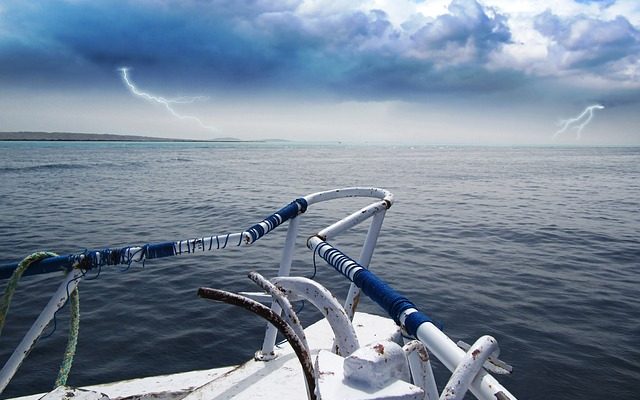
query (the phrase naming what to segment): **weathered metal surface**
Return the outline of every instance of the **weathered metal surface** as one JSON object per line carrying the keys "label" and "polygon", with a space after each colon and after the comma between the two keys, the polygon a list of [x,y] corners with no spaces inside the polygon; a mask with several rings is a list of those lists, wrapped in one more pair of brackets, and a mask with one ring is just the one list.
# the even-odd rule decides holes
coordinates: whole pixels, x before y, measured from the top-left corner
{"label": "weathered metal surface", "polygon": [[428,352],[423,343],[418,340],[410,340],[402,347],[408,360],[412,377],[413,383],[424,390],[424,400],[435,400],[439,398],[437,387],[430,361]]}
{"label": "weathered metal surface", "polygon": [[320,310],[328,321],[333,330],[335,337],[335,353],[345,356],[350,354],[359,348],[359,344],[352,324],[345,311],[337,300],[328,290],[318,283],[307,278],[295,277],[277,277],[272,279],[272,282],[287,293],[292,293],[307,300]]}
{"label": "weathered metal surface", "polygon": [[[299,400],[305,397],[305,389],[297,359],[288,343],[284,343],[277,347],[278,356],[275,360],[268,362],[263,362],[251,360],[239,367],[203,386],[184,398],[184,400],[220,400],[224,399],[243,400],[266,399],[289,400]],[[358,336],[362,341],[369,342],[383,340],[400,340],[400,334],[396,325],[389,319],[374,315],[362,313],[357,313],[354,318],[354,324]],[[320,348],[329,352],[333,342],[330,327],[326,319],[323,319],[305,329],[314,359]],[[344,396],[341,400],[352,398]]]}
{"label": "weathered metal surface", "polygon": [[482,366],[491,354],[495,353],[498,349],[498,342],[490,336],[481,336],[461,358],[452,373],[447,384],[440,395],[440,400],[461,400],[477,376],[482,379],[482,372],[485,377],[491,376],[482,370]]}
{"label": "weathered metal surface", "polygon": [[71,387],[60,386],[40,399],[41,400],[109,400],[109,398],[106,394],[90,390],[73,388]]}
{"label": "weathered metal surface", "polygon": [[478,339],[468,350],[453,372],[440,397],[441,400],[462,400],[472,381],[481,369],[483,365],[490,355],[498,351],[498,346],[497,341],[492,337],[487,335]]}
{"label": "weathered metal surface", "polygon": [[[447,368],[451,371],[455,369],[465,356],[465,352],[461,349],[445,334],[431,323],[423,323],[418,329],[416,335],[419,340],[424,343],[430,352]],[[495,400],[497,393],[502,392],[507,399],[512,400],[517,399],[493,377],[484,370],[480,370],[475,378],[471,383],[469,390],[478,398],[484,400]]]}
{"label": "weathered metal surface", "polygon": [[[496,374],[507,375],[512,373],[513,367],[498,358],[498,353],[489,356],[483,367],[489,371]],[[457,343],[458,347],[459,347],[465,351],[469,351],[467,350],[472,346],[463,341],[459,340]]]}
{"label": "weathered metal surface", "polygon": [[[410,383],[400,379],[392,379],[386,382],[385,385],[371,386],[358,380],[344,379],[345,371],[345,359],[328,351],[319,351],[315,364],[318,377],[317,392],[319,399],[326,400],[417,400],[423,399],[424,393],[420,388]],[[404,359],[404,355],[400,356]]]}
{"label": "weathered metal surface", "polygon": [[[86,389],[107,394],[111,399],[162,400],[220,400],[224,399],[243,400],[252,400],[262,398],[275,398],[279,400],[299,400],[306,396],[306,389],[297,357],[288,342],[278,346],[279,359],[267,363],[256,361],[252,359],[242,366],[234,367],[225,367],[208,370],[196,371],[115,382],[85,387]],[[396,341],[400,339],[400,332],[391,319],[364,313],[357,313],[354,318],[354,324],[359,338],[365,342],[388,339]],[[319,349],[330,349],[332,344],[331,329],[327,322],[323,319],[305,329],[306,335],[312,348],[311,352],[315,355]],[[36,394],[29,396],[21,397],[13,400],[38,400],[46,394]]]}
{"label": "weathered metal surface", "polygon": [[[299,318],[290,302],[283,291],[282,291],[269,281],[257,272],[250,272],[248,276],[255,283],[262,288],[273,297],[273,298],[280,306],[283,311],[283,316],[287,322],[294,331],[306,349],[309,350],[309,348],[304,331]],[[272,306],[272,311],[276,312]]]}
{"label": "weathered metal surface", "polygon": [[[302,214],[289,221],[285,243],[283,249],[278,272],[278,276],[289,276],[291,268],[293,257],[296,239],[298,233],[300,221]],[[274,347],[277,335],[277,330],[273,325],[267,324],[262,346],[258,353],[255,354],[265,361],[271,359],[275,356]],[[280,304],[272,304],[271,308],[275,313],[279,313]]]}
{"label": "weathered metal surface", "polygon": [[386,190],[378,188],[365,188],[353,187],[351,188],[347,188],[337,189],[310,194],[304,197],[308,204],[309,205],[321,202],[340,198],[355,197],[368,197],[377,198],[382,200],[386,200],[389,204],[388,209],[393,202],[393,194]]}
{"label": "weathered metal surface", "polygon": [[344,379],[351,382],[370,388],[370,390],[381,389],[397,379],[408,382],[410,377],[407,360],[403,349],[396,343],[388,341],[376,341],[360,348],[344,359],[343,365],[344,371]]}
{"label": "weathered metal surface", "polygon": [[386,211],[388,203],[384,201],[380,201],[369,205],[357,211],[327,227],[319,231],[316,235],[326,240],[328,240],[357,225],[377,214]]}
{"label": "weathered metal surface", "polygon": [[53,318],[56,312],[63,307],[67,300],[69,293],[73,292],[81,279],[82,273],[79,269],[73,269],[66,274],[65,278],[29,330],[25,335],[8,360],[0,371],[0,393],[4,390],[24,360],[38,340],[44,330]]}
{"label": "weathered metal surface", "polygon": [[[83,387],[82,389],[103,393],[113,400],[178,400],[182,399],[197,388],[202,386],[211,381],[221,377],[233,370],[236,366],[228,366],[219,368],[204,370],[191,371],[173,374],[126,380]],[[40,400],[45,394],[41,393],[32,395],[11,399],[14,400]],[[302,393],[304,396],[304,386],[299,376],[297,377],[302,387]],[[297,358],[293,360],[297,363]]]}
{"label": "weathered metal surface", "polygon": [[241,307],[264,318],[276,327],[287,339],[294,350],[301,364],[307,387],[307,393],[310,400],[315,400],[315,379],[313,366],[309,352],[300,339],[282,317],[263,305],[245,297],[225,291],[217,289],[200,287],[198,291],[198,296],[208,299],[220,301]]}

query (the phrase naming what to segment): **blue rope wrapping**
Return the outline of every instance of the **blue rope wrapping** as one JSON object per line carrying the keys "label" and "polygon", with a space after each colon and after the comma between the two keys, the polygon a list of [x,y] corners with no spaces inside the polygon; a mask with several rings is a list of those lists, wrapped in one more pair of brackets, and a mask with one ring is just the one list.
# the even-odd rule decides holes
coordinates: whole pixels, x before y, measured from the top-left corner
{"label": "blue rope wrapping", "polygon": [[442,330],[444,329],[443,324],[437,321],[432,320],[431,318],[419,311],[410,314],[406,317],[404,323],[405,329],[411,336],[415,337],[418,329],[420,325],[424,323],[429,322],[435,325],[438,329]]}
{"label": "blue rope wrapping", "polygon": [[[32,275],[58,271],[69,270],[75,266],[86,271],[96,268],[100,268],[104,266],[119,265],[125,265],[130,266],[132,262],[165,257],[172,256],[176,254],[174,242],[162,242],[164,243],[147,244],[136,249],[136,246],[110,249],[108,248],[100,250],[86,250],[81,253],[47,258],[40,261],[27,270],[24,275]],[[0,279],[5,279],[9,277],[15,268],[13,265],[5,265],[0,268]]]}
{"label": "blue rope wrapping", "polygon": [[[416,305],[388,285],[374,274],[334,247],[325,242],[321,242],[316,248],[321,257],[338,271],[348,278],[370,298],[385,310],[394,320],[397,325],[401,326],[400,317],[403,312],[409,309],[417,309]],[[441,325],[420,311],[416,311],[408,315],[405,320],[404,327],[411,336],[415,336],[418,328],[422,323],[429,322],[442,329]],[[331,247],[320,254],[320,250],[326,246]]]}
{"label": "blue rope wrapping", "polygon": [[[212,249],[214,239],[218,249],[226,248],[231,234],[224,235],[224,243],[221,243],[219,236],[213,236],[209,238],[200,238],[187,240],[183,249],[183,242],[166,242],[119,248],[96,250],[86,250],[81,253],[47,258],[34,263],[25,271],[24,276],[61,271],[68,271],[75,266],[86,271],[108,265],[125,265],[129,268],[133,261],[144,261],[148,259],[160,258],[182,254],[183,252],[192,253],[200,248],[204,251],[208,241],[208,250]],[[251,244],[284,222],[306,211],[308,205],[304,197],[295,200],[258,224],[254,225],[246,231],[252,238]],[[0,280],[10,278],[16,268],[16,264],[0,265]],[[243,235],[241,233],[237,246],[242,244]]]}
{"label": "blue rope wrapping", "polygon": [[162,242],[164,243],[149,244],[144,246],[145,250],[145,257],[150,259],[166,257],[175,255],[175,249],[174,242]]}
{"label": "blue rope wrapping", "polygon": [[284,222],[306,211],[307,207],[307,201],[303,198],[298,198],[289,204],[263,220],[247,229],[246,232],[251,236],[251,244]]}

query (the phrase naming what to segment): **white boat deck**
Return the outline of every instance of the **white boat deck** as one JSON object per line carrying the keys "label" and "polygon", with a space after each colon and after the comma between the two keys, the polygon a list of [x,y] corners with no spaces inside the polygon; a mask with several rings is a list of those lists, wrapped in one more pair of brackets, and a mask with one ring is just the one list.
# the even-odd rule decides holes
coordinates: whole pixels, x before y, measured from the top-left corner
{"label": "white boat deck", "polygon": [[[94,393],[86,393],[86,398],[80,390],[67,396],[70,391],[61,389],[48,395],[44,393],[17,398],[14,400],[61,399],[73,398],[104,399],[104,395],[110,399],[136,399],[173,400],[178,399],[191,400],[256,399],[299,400],[307,397],[302,369],[296,356],[287,342],[276,348],[278,357],[274,360],[267,362],[251,360],[239,366],[219,368],[129,380],[80,388]],[[356,313],[353,323],[361,346],[379,340],[400,341],[400,330],[391,319],[364,313]],[[330,350],[333,343],[333,334],[327,322],[323,319],[305,329],[313,360],[320,349]]]}

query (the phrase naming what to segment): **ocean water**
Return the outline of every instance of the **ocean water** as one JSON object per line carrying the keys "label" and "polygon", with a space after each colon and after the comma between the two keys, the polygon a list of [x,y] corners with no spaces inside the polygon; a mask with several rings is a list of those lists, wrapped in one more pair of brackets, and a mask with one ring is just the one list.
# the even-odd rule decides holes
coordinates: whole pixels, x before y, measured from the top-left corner
{"label": "ocean water", "polygon": [[[241,231],[300,195],[345,186],[377,186],[393,191],[397,200],[388,213],[370,268],[443,325],[452,339],[472,342],[485,333],[498,338],[502,359],[514,366],[514,374],[498,379],[520,399],[637,399],[640,373],[640,148],[573,148],[310,145],[306,144],[122,143],[0,143],[0,264],[14,262],[39,249],[66,254],[90,248],[115,247]],[[245,274],[252,269],[267,275],[275,274],[286,230],[279,229],[248,248],[153,260],[127,268],[105,267],[97,278],[80,284],[81,314],[80,339],[68,384],[81,385],[241,363],[259,347],[264,328],[262,321],[233,307],[198,299],[195,292],[200,285],[231,290],[255,290]],[[50,390],[67,340],[68,308],[58,314],[56,331],[49,337],[40,340],[2,398]],[[61,280],[60,274],[22,278],[0,342],[0,362],[4,362]],[[365,200],[351,200],[311,207],[300,223],[304,237],[369,203]],[[343,297],[347,283],[327,266],[318,262],[316,279]],[[333,242],[355,257],[367,229],[363,225]],[[312,257],[300,238],[292,273],[308,276],[313,273]],[[309,305],[301,312],[306,322],[319,318]],[[361,310],[383,313],[376,305],[364,300]],[[436,364],[437,377],[445,377],[443,367]]]}

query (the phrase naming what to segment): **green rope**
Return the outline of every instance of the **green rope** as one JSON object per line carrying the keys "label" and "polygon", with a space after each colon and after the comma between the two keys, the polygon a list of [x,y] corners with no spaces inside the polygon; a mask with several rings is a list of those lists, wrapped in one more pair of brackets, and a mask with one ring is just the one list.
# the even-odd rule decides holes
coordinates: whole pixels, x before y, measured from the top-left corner
{"label": "green rope", "polygon": [[79,331],[80,311],[79,290],[77,287],[71,294],[71,314],[70,329],[66,348],[63,359],[60,366],[57,378],[54,385],[54,388],[66,385],[67,380],[75,354]]}
{"label": "green rope", "polygon": [[[80,311],[79,310],[79,291],[77,287],[70,295],[71,299],[71,313],[70,330],[64,357],[59,369],[58,375],[54,387],[62,386],[66,384],[76,350],[79,328]],[[21,277],[28,267],[32,264],[43,259],[57,256],[57,254],[50,252],[36,252],[22,260],[14,271],[6,287],[0,308],[0,336],[4,326],[11,301]]]}
{"label": "green rope", "polygon": [[6,287],[0,308],[0,335],[4,326],[9,307],[19,281],[21,277],[28,267],[35,262],[39,261],[46,258],[57,256],[57,254],[49,252],[36,252],[23,259],[13,273]]}

